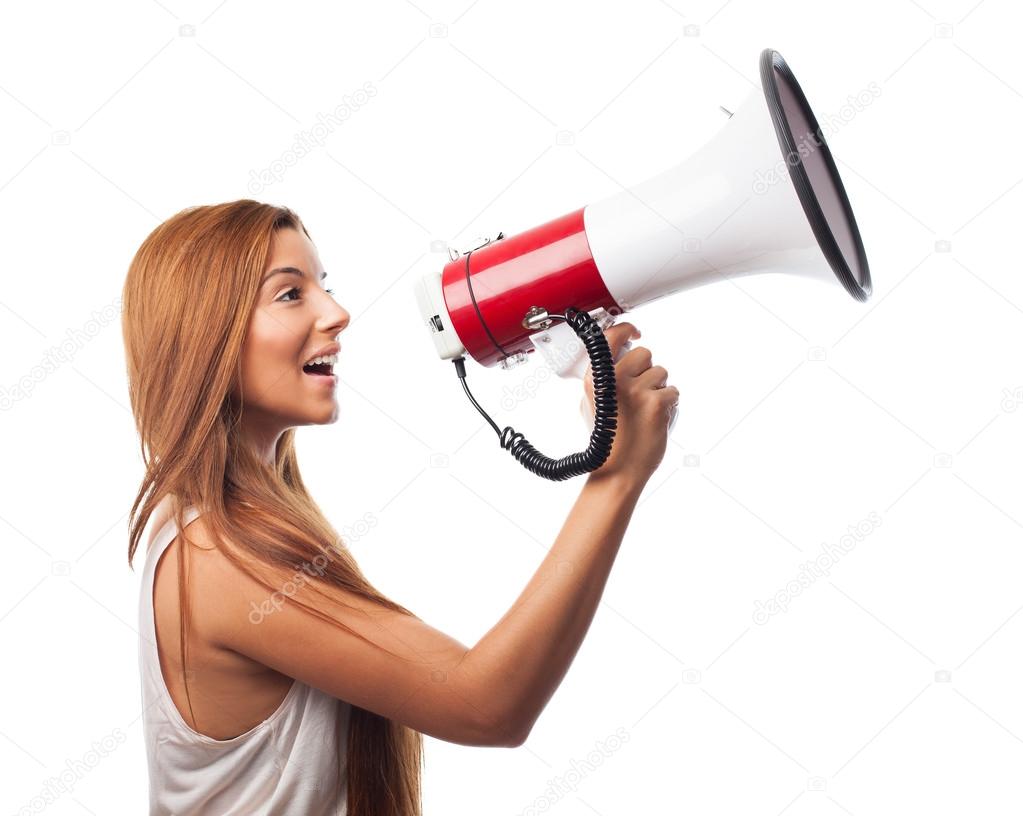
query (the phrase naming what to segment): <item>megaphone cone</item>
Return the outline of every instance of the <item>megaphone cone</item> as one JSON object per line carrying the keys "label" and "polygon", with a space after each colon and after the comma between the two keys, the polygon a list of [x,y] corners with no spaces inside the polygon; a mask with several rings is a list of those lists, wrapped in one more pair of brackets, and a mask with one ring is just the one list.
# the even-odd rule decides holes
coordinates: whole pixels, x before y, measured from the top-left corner
{"label": "megaphone cone", "polygon": [[469,354],[482,365],[514,365],[532,351],[537,324],[528,319],[539,312],[562,313],[570,307],[589,312],[600,309],[618,314],[678,291],[736,275],[771,272],[800,275],[840,283],[855,299],[866,300],[871,295],[871,280],[862,240],[835,163],[812,109],[781,54],[766,48],[759,57],[761,87],[752,90],[714,137],[685,161],[635,186],[529,230],[476,247],[416,283],[417,302],[443,360]]}
{"label": "megaphone cone", "polygon": [[680,164],[644,182],[585,208],[586,232],[594,261],[615,303],[626,310],[686,288],[737,275],[770,272],[803,275],[842,284],[853,297],[865,301],[872,290],[866,259],[853,214],[831,155],[810,108],[780,54],[769,49],[761,55],[761,88],[753,89],[713,139]]}

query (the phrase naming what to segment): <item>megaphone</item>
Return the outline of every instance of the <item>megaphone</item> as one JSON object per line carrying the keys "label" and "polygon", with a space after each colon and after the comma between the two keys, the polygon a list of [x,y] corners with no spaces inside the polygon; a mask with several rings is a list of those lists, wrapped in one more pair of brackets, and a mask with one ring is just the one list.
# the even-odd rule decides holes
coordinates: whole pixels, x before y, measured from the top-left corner
{"label": "megaphone", "polygon": [[[452,255],[442,271],[425,274],[415,285],[416,302],[441,359],[452,359],[467,396],[499,436],[500,443],[527,469],[550,480],[563,480],[599,468],[611,451],[616,423],[614,364],[603,331],[622,313],[681,290],[741,275],[770,272],[800,275],[839,284],[856,300],[866,301],[873,290],[865,250],[846,192],[818,122],[789,66],[777,51],[765,48],[759,58],[760,87],[752,89],[714,137],[685,161],[635,186],[513,236],[498,235]],[[509,426],[501,430],[473,398],[465,382],[465,354],[484,366],[513,368],[538,349],[558,375],[583,377],[588,364],[593,374],[595,415],[588,449],[556,460],[543,455]]]}

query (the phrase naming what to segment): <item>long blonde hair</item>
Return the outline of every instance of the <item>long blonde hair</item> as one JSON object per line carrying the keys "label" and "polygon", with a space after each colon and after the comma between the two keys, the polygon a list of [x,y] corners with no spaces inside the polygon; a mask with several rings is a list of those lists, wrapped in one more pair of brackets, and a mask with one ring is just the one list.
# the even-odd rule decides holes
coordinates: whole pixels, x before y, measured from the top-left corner
{"label": "long blonde hair", "polygon": [[[343,541],[307,491],[300,474],[294,444],[295,428],[287,429],[278,440],[273,469],[267,468],[239,438],[237,426],[245,401],[231,395],[240,392],[241,351],[276,231],[283,228],[306,229],[296,214],[290,209],[246,199],[221,204],[186,208],[156,227],[140,246],[129,267],[122,294],[122,324],[131,404],[146,472],[132,506],[128,558],[130,569],[139,540],[157,504],[170,493],[177,498],[173,518],[182,530],[184,508],[198,506],[225,557],[272,592],[279,589],[249,564],[271,566],[323,563],[321,580],[404,614],[414,614],[380,594],[365,578]],[[348,816],[421,816],[422,735],[415,730],[353,705],[349,722],[347,760]],[[178,548],[181,666],[185,668],[188,609],[184,548]],[[366,640],[363,636],[296,597],[304,609]]]}

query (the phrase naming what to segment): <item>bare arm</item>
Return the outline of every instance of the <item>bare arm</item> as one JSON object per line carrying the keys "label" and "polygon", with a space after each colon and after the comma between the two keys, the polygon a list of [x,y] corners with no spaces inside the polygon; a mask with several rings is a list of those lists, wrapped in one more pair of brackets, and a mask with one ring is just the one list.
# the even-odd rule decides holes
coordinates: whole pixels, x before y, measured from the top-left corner
{"label": "bare arm", "polygon": [[[439,739],[466,745],[512,746],[521,744],[565,675],[591,623],[622,540],[644,485],[664,455],[669,408],[678,401],[678,389],[665,386],[667,371],[651,364],[650,350],[638,346],[616,363],[619,420],[613,451],[600,469],[590,473],[553,546],[513,606],[471,649],[413,615],[399,613],[347,590],[323,584],[327,598],[309,588],[302,597],[329,618],[325,621],[288,599],[270,614],[252,616],[268,599],[267,589],[233,565],[207,535],[201,515],[188,529],[195,541],[192,596],[199,602],[195,633],[209,644],[236,652],[342,700]],[[613,357],[636,327],[624,322],[605,331]],[[273,573],[272,585],[285,587],[294,571],[278,566],[259,570]],[[360,637],[336,625],[337,621],[356,632]]]}
{"label": "bare arm", "polygon": [[[206,533],[201,516],[188,527],[198,543],[191,574],[193,597],[199,599],[196,634],[208,644],[238,653],[330,695],[434,737],[459,744],[512,746],[521,744],[564,677],[590,625],[625,532],[645,483],[664,457],[669,411],[678,402],[678,388],[666,385],[667,369],[652,365],[650,349],[636,347],[615,364],[618,418],[614,447],[603,466],[590,474],[547,556],[512,607],[471,649],[415,616],[395,611],[343,588],[320,583],[326,594],[298,588],[326,621],[288,598],[269,614],[251,614],[265,605],[269,590],[232,564]],[[630,334],[638,336],[632,323],[621,323],[605,331],[613,359]],[[277,587],[288,586],[293,572],[283,564],[259,569]],[[592,382],[586,382],[586,392],[592,399]]]}
{"label": "bare arm", "polygon": [[[329,588],[330,601],[322,601],[312,590],[299,588],[303,600],[398,656],[391,655],[304,610],[289,597],[270,614],[252,615],[270,597],[267,589],[232,565],[216,548],[192,550],[192,596],[198,606],[194,619],[197,635],[212,644],[239,653],[341,699],[440,739],[464,745],[512,747],[521,744],[564,676],[586,634],[643,483],[590,475],[552,548],[512,608],[471,649],[416,617],[398,613],[344,590]],[[203,548],[212,544],[201,517],[187,527],[189,538]],[[278,585],[283,587],[293,574],[281,572]]]}
{"label": "bare arm", "polygon": [[462,664],[464,670],[488,681],[498,720],[511,723],[515,745],[522,742],[563,679],[590,626],[627,527],[644,484],[633,480],[606,478],[591,473],[548,555],[519,597],[498,623],[471,649]]}
{"label": "bare arm", "polygon": [[[342,589],[329,587],[326,601],[313,591],[302,600],[315,603],[324,614],[361,634],[369,643],[289,601],[255,625],[249,614],[267,599],[267,589],[238,570],[215,547],[199,551],[194,579],[204,606],[198,618],[206,624],[206,641],[248,656],[255,661],[352,704],[439,739],[470,745],[521,745],[567,672],[588,630],[642,489],[665,454],[669,412],[678,400],[678,389],[666,386],[667,369],[653,365],[649,348],[633,348],[615,365],[620,419],[611,455],[602,467],[590,473],[563,527],[532,579],[505,615],[471,649],[414,616],[405,615]],[[605,331],[614,357],[636,327],[622,322]],[[194,521],[202,539],[203,516]],[[278,586],[291,578],[281,572]]]}

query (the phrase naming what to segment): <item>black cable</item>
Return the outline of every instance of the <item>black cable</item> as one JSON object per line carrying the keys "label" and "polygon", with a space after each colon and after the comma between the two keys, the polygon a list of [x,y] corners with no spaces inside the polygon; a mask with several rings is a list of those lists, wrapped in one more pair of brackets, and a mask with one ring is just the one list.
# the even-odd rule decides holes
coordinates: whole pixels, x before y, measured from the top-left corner
{"label": "black cable", "polygon": [[560,481],[595,470],[605,462],[610,454],[617,426],[617,403],[615,373],[611,352],[605,336],[599,325],[588,312],[569,307],[564,315],[548,315],[548,318],[564,319],[583,342],[590,360],[593,382],[595,412],[594,425],[587,449],[555,460],[542,454],[531,445],[522,434],[507,425],[502,432],[472,395],[466,383],[464,356],[453,359],[457,374],[469,399],[498,435],[501,447],[510,451],[517,461],[533,473],[549,480]]}
{"label": "black cable", "polygon": [[[494,346],[499,350],[506,359],[510,357],[507,351],[499,344],[484,320],[473,291],[470,270],[470,257],[474,249],[468,251],[465,256],[466,262],[465,266],[466,278],[466,284],[477,318]],[[496,240],[503,238],[503,232],[498,235]]]}

